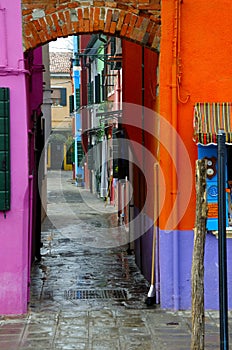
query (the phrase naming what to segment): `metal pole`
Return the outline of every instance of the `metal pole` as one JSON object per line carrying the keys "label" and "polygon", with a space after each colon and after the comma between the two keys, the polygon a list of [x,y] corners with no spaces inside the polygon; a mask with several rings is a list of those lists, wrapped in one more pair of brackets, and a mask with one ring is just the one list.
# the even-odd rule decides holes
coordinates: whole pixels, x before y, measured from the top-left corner
{"label": "metal pole", "polygon": [[228,331],[228,306],[227,283],[227,262],[226,239],[226,207],[225,184],[225,133],[220,131],[217,136],[218,144],[218,248],[219,270],[219,299],[220,321],[220,350],[229,350]]}

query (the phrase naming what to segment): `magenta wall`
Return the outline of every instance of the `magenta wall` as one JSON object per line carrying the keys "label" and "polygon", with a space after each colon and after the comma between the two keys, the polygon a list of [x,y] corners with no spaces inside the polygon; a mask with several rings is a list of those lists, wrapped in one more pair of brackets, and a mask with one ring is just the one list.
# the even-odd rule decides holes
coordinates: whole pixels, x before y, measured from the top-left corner
{"label": "magenta wall", "polygon": [[10,147],[11,151],[11,210],[6,213],[6,218],[0,211],[0,278],[1,282],[0,289],[0,314],[20,314],[27,311],[28,260],[28,225],[29,221],[28,212],[28,162],[27,127],[27,114],[26,83],[24,67],[21,27],[21,2],[18,0],[12,1],[0,0],[0,87],[8,87],[10,90],[10,115],[11,119],[10,123],[11,141]]}

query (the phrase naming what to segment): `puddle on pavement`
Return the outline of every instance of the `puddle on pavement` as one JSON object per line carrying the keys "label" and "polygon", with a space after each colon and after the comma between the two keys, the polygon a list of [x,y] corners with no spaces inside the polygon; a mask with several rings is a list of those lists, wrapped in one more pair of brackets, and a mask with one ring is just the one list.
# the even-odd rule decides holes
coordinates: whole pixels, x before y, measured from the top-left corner
{"label": "puddle on pavement", "polygon": [[[49,216],[44,222],[42,236],[43,241],[42,256],[42,260],[39,264],[39,272],[35,265],[32,275],[32,287],[33,293],[31,304],[35,307],[41,307],[41,304],[49,302],[51,307],[56,307],[57,303],[66,307],[70,301],[74,301],[76,305],[83,306],[85,303],[98,306],[105,303],[115,305],[122,305],[133,308],[146,308],[144,301],[149,287],[148,283],[140,273],[134,261],[134,256],[127,255],[127,245],[110,246],[110,248],[106,248],[98,244],[99,238],[106,241],[111,237],[104,237],[105,231],[100,232],[102,229],[118,227],[117,213],[115,213],[115,208],[105,208],[105,212],[100,212],[88,207],[83,201],[82,197],[73,183],[67,181],[70,179],[64,180],[62,192],[56,190],[54,182],[52,177],[52,188],[49,193],[48,198],[56,204],[48,205],[49,214],[52,218],[61,216],[62,225],[62,229],[56,228],[54,224],[49,220]],[[66,217],[59,207],[59,200],[64,200],[72,204],[75,211],[76,221],[72,218]],[[74,298],[70,300],[64,296],[70,291],[91,294],[93,298]],[[112,297],[115,290],[117,291],[122,290],[125,297],[120,300],[116,300]],[[98,203],[101,208],[105,206],[103,202],[94,197],[94,203]],[[109,299],[96,297],[108,291]],[[79,231],[78,235],[73,234],[74,229]],[[89,199],[93,195],[88,193]],[[36,297],[40,296],[39,301]]]}

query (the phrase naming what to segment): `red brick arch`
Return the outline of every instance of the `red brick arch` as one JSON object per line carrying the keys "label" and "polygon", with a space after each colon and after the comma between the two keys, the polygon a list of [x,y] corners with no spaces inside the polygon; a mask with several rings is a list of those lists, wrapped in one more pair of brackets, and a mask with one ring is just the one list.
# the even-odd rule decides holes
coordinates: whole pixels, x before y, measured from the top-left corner
{"label": "red brick arch", "polygon": [[108,35],[118,36],[158,51],[160,35],[160,0],[131,0],[85,1],[81,0],[77,1],[71,0],[22,0],[22,11],[24,50],[25,51],[35,48],[59,37],[64,37],[70,35],[90,34],[99,32]]}

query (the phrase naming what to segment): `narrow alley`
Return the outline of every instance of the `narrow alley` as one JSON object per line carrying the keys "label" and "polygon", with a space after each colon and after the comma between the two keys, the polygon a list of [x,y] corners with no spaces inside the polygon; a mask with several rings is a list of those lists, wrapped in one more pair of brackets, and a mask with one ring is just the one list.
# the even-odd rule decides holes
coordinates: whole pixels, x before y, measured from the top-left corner
{"label": "narrow alley", "polygon": [[[28,314],[23,316],[0,316],[0,350],[33,349],[60,349],[64,350],[79,349],[94,350],[165,349],[190,349],[191,333],[191,311],[161,311],[158,306],[147,307],[145,301],[149,286],[148,282],[143,278],[134,261],[133,255],[127,255],[128,244],[122,244],[125,231],[114,230],[117,226],[115,209],[81,188],[76,187],[73,181],[71,172],[49,171],[48,176],[48,216],[43,225],[42,239],[43,243],[41,262],[36,262],[33,266],[31,280],[31,297]],[[206,349],[219,349],[218,311],[206,311]],[[230,334],[232,329],[230,322]]]}

